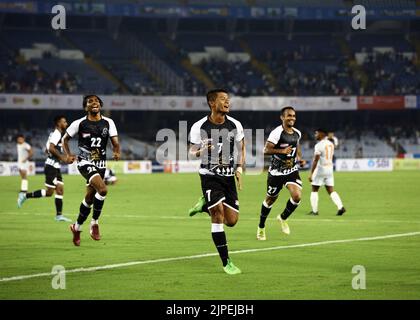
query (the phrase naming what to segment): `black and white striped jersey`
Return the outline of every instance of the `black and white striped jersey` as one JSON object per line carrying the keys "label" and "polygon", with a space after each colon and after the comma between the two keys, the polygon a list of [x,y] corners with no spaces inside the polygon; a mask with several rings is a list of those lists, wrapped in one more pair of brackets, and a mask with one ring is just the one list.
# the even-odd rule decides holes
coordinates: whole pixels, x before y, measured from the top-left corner
{"label": "black and white striped jersey", "polygon": [[51,144],[53,144],[58,152],[63,153],[62,144],[62,138],[65,132],[61,133],[58,129],[55,129],[54,131],[50,133],[49,137],[46,143],[46,149],[48,156],[45,162],[45,164],[53,166],[53,167],[58,169],[61,167],[60,162],[60,160],[52,154],[49,150],[50,143]]}
{"label": "black and white striped jersey", "polygon": [[189,137],[190,143],[198,145],[202,145],[210,144],[214,146],[213,150],[203,152],[201,156],[201,167],[199,173],[203,175],[233,176],[236,170],[237,152],[236,152],[238,144],[244,139],[244,131],[241,123],[237,120],[227,115],[224,123],[219,125],[209,121],[208,116],[207,116],[194,123],[191,129]]}
{"label": "black and white striped jersey", "polygon": [[109,137],[110,138],[118,135],[114,121],[112,119],[102,116],[99,121],[90,121],[86,116],[71,123],[71,124],[67,129],[67,133],[71,138],[77,135],[78,139],[79,154],[78,155],[78,162],[85,161],[89,161],[99,168],[106,168],[106,149]]}
{"label": "black and white striped jersey", "polygon": [[292,128],[294,133],[287,133],[284,129],[282,125],[280,125],[271,132],[267,140],[269,142],[273,143],[276,149],[283,149],[292,146],[292,152],[288,154],[273,154],[271,157],[271,163],[269,169],[270,175],[286,175],[298,170],[297,155],[297,150],[300,138],[301,138],[301,132],[295,128]]}

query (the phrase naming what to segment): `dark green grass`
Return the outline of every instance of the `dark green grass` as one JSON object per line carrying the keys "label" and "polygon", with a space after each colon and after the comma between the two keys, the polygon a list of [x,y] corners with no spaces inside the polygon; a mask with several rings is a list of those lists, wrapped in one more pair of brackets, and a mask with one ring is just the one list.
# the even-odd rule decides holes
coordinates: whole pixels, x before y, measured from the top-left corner
{"label": "dark green grass", "polygon": [[[130,266],[98,271],[66,274],[66,290],[54,290],[51,286],[52,276],[0,283],[0,299],[420,299],[420,235],[405,237],[322,245],[306,247],[232,254],[231,259],[242,269],[243,274],[235,276],[226,275],[217,256]],[[19,177],[0,177],[0,278],[50,272],[54,265],[62,265],[68,270],[76,268],[197,255],[216,252],[211,239],[209,218],[206,214],[189,218],[186,213],[200,195],[199,177],[195,174],[154,174],[150,175],[120,175],[118,185],[111,186],[100,222],[103,239],[98,242],[91,240],[85,225],[80,247],[73,247],[68,223],[54,222],[54,198],[28,200],[20,210],[16,208],[17,190],[20,184]],[[244,190],[239,193],[241,213],[238,224],[233,228],[226,228],[230,251],[234,251],[366,237],[371,237],[420,231],[420,172],[364,173],[336,173],[336,187],[348,211],[341,217],[335,216],[336,209],[324,190],[320,190],[320,215],[316,217],[308,216],[310,187],[307,181],[307,174],[303,172],[304,187],[302,203],[290,219],[291,236],[282,234],[274,217],[283,210],[288,194],[284,189],[267,222],[267,242],[257,242],[255,237],[261,203],[265,194],[266,174],[244,177]],[[73,219],[77,217],[78,208],[84,193],[84,180],[79,176],[65,176],[64,213]],[[366,290],[354,290],[351,285],[353,265],[363,265],[366,270]],[[33,190],[43,185],[43,176],[29,178],[29,188]]]}

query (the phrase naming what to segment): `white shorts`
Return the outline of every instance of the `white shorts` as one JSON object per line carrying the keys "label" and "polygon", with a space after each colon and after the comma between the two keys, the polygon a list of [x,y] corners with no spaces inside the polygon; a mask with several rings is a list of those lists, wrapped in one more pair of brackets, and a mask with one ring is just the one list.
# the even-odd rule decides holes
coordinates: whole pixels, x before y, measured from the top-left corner
{"label": "white shorts", "polygon": [[29,162],[21,162],[23,163],[18,163],[18,168],[19,170],[23,170],[28,171],[29,169]]}
{"label": "white shorts", "polygon": [[319,174],[315,174],[314,176],[313,174],[311,185],[316,186],[324,186],[322,185],[330,186],[334,186],[334,175],[332,174],[323,175]]}

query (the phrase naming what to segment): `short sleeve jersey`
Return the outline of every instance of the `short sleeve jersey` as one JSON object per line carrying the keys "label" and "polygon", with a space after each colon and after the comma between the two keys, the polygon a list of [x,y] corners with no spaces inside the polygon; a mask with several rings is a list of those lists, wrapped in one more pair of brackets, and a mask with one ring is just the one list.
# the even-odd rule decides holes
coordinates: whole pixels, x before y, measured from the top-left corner
{"label": "short sleeve jersey", "polygon": [[99,121],[90,121],[86,116],[71,123],[71,124],[67,129],[67,134],[71,137],[77,136],[78,140],[78,146],[79,150],[78,159],[79,162],[83,160],[90,162],[99,168],[106,168],[106,149],[109,138],[113,137],[118,135],[114,121],[112,119],[102,116]]}
{"label": "short sleeve jersey", "polygon": [[319,155],[320,157],[319,162],[318,160],[317,168],[318,172],[325,174],[331,174],[333,171],[333,165],[334,145],[328,138],[324,138],[315,145],[314,150],[314,155]]}
{"label": "short sleeve jersey", "polygon": [[61,141],[64,134],[64,132],[62,133],[57,129],[54,130],[54,131],[50,133],[49,137],[46,143],[46,148],[48,156],[45,162],[48,165],[50,165],[58,169],[60,168],[60,160],[49,151],[49,147],[51,143],[52,144],[54,145],[56,150],[61,153],[63,152],[62,146],[62,142]]}
{"label": "short sleeve jersey", "polygon": [[208,115],[195,123],[194,123],[190,131],[189,140],[191,144],[202,144],[207,141],[214,146],[214,150],[204,151],[201,160],[201,165],[200,174],[205,175],[234,176],[235,171],[235,148],[244,138],[244,131],[241,123],[237,120],[229,116],[226,116],[225,122],[219,125],[213,123],[208,120]]}
{"label": "short sleeve jersey", "polygon": [[28,157],[29,151],[31,148],[31,147],[27,142],[23,142],[25,143],[19,144],[17,142],[17,151],[18,161],[19,163],[23,163],[26,158]]}
{"label": "short sleeve jersey", "polygon": [[288,133],[284,130],[282,125],[280,125],[271,132],[267,140],[275,145],[274,149],[283,149],[292,146],[292,152],[288,154],[273,154],[271,158],[271,163],[269,169],[270,174],[275,175],[287,175],[293,172],[298,170],[297,155],[297,149],[301,136],[301,132],[295,128],[292,128],[294,133]]}

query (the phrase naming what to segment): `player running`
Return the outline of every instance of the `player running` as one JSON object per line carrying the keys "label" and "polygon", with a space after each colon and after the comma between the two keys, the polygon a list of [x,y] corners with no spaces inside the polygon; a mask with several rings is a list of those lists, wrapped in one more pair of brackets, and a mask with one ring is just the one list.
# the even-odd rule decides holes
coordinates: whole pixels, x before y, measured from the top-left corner
{"label": "player running", "polygon": [[[190,133],[190,154],[201,159],[201,166],[199,170],[203,197],[194,208],[190,210],[191,217],[199,212],[208,212],[211,217],[211,228],[212,238],[221,258],[224,271],[230,275],[242,273],[240,269],[234,265],[228,254],[228,249],[224,226],[233,227],[237,223],[239,215],[239,204],[235,181],[235,176],[240,190],[242,189],[241,176],[245,159],[244,131],[240,122],[227,115],[230,110],[230,102],[228,92],[219,88],[207,92],[207,101],[212,113],[193,124]],[[235,157],[235,149],[239,153]]]}
{"label": "player running", "polygon": [[77,165],[79,171],[86,180],[87,189],[85,197],[80,206],[79,215],[75,224],[70,225],[70,229],[73,234],[73,242],[75,246],[80,246],[80,234],[82,225],[88,217],[93,203],[93,214],[90,226],[90,235],[93,240],[100,240],[98,220],[100,216],[107,193],[107,187],[103,179],[106,167],[106,146],[110,138],[113,148],[113,160],[119,160],[120,156],[120,148],[117,130],[113,120],[101,115],[101,110],[103,106],[102,100],[97,95],[89,95],[84,97],[83,102],[83,107],[88,115],[75,121],[68,127],[66,133],[63,138],[63,147],[64,151],[67,156],[66,162],[70,164],[74,161],[76,157],[70,152],[68,140],[73,137],[78,137],[78,143],[79,153],[77,157]]}
{"label": "player running", "polygon": [[299,167],[304,165],[305,161],[301,159],[301,151],[299,143],[301,137],[301,133],[298,129],[294,128],[296,117],[295,109],[290,106],[286,106],[281,111],[281,116],[282,124],[273,130],[270,134],[266,142],[264,149],[264,154],[271,155],[271,163],[268,172],[266,197],[262,204],[259,224],[257,230],[257,240],[266,240],[265,225],[266,220],[283,186],[287,188],[291,196],[287,203],[285,208],[282,213],[277,216],[277,220],[280,222],[282,231],[286,234],[290,234],[290,229],[286,221],[291,214],[293,213],[300,203],[301,197],[302,182],[299,173]]}
{"label": "player running", "polygon": [[27,177],[29,166],[29,159],[32,157],[33,153],[32,147],[26,142],[25,143],[25,139],[24,135],[20,134],[17,137],[17,151],[18,165],[19,173],[21,177],[21,187],[20,192],[25,194],[28,190],[28,182]]}
{"label": "player running", "polygon": [[310,200],[312,211],[308,214],[313,215],[318,215],[318,191],[321,185],[325,185],[325,187],[332,200],[337,207],[337,215],[339,216],[343,215],[346,210],[343,205],[339,195],[334,190],[333,160],[335,145],[329,139],[325,130],[321,129],[317,129],[315,132],[315,137],[318,142],[315,146],[314,156],[311,168],[311,172],[309,178],[308,178],[312,185],[312,190]]}
{"label": "player running", "polygon": [[46,144],[46,151],[48,156],[45,162],[44,170],[45,178],[45,183],[46,189],[37,190],[33,192],[20,193],[18,199],[18,207],[20,208],[26,200],[32,198],[51,197],[55,193],[56,221],[71,221],[71,220],[62,215],[64,188],[64,183],[62,178],[60,161],[65,162],[67,157],[62,152],[62,145],[61,140],[67,127],[67,119],[62,115],[54,117],[55,130],[50,134]]}

